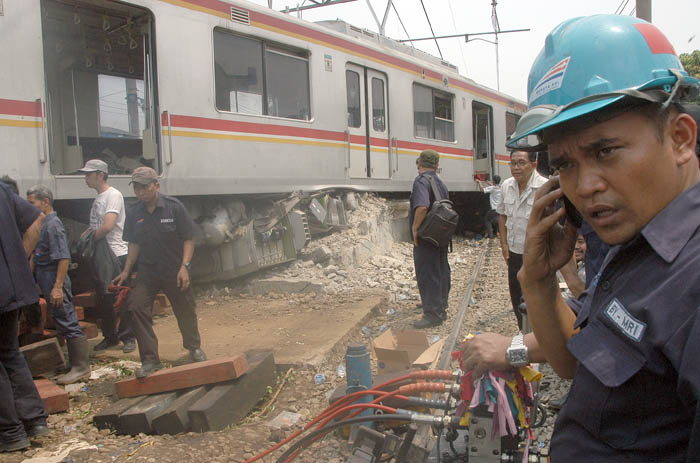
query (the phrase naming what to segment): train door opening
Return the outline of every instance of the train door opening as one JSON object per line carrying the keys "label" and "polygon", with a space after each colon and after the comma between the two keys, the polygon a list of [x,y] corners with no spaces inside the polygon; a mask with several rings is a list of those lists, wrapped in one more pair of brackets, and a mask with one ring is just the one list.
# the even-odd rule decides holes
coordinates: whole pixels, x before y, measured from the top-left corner
{"label": "train door opening", "polygon": [[160,172],[158,102],[155,80],[154,31],[154,16],[146,9],[108,0],[90,3],[78,0],[69,3],[57,0],[41,0],[44,52],[44,65],[48,104],[49,154],[51,170],[54,174],[75,174],[87,159],[98,158],[108,163],[110,174],[130,174],[136,167],[149,166]]}
{"label": "train door opening", "polygon": [[485,174],[489,176],[493,170],[494,148],[493,150],[492,107],[475,101],[472,104],[473,132],[474,162],[474,175]]}
{"label": "train door opening", "polygon": [[347,120],[348,133],[350,137],[349,150],[349,175],[353,178],[372,178],[385,179],[390,177],[390,163],[387,78],[385,74],[369,68],[348,64],[346,68]]}

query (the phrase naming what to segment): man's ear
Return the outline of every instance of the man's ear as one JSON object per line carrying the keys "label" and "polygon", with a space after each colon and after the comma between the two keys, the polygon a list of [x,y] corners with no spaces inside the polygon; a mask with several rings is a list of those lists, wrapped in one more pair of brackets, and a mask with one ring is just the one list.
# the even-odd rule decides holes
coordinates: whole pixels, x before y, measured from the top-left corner
{"label": "man's ear", "polygon": [[682,113],[671,118],[667,129],[667,133],[671,138],[672,145],[677,164],[682,165],[688,162],[696,156],[696,148],[698,132],[698,127],[694,118],[690,114]]}

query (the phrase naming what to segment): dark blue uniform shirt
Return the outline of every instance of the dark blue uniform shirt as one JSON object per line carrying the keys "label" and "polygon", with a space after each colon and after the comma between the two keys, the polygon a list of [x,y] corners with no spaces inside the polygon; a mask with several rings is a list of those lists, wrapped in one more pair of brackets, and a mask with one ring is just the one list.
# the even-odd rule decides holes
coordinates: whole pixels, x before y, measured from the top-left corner
{"label": "dark blue uniform shirt", "polygon": [[155,271],[162,275],[173,276],[178,272],[182,264],[184,241],[193,239],[194,224],[184,205],[177,199],[163,194],[159,194],[154,212],[149,213],[144,203],[140,201],[131,206],[127,211],[123,237],[125,241],[139,245],[139,252],[138,261],[140,270]]}
{"label": "dark blue uniform shirt", "polygon": [[584,262],[586,278],[585,287],[589,287],[594,277],[597,275],[610,248],[608,244],[603,242],[591,226],[584,220],[579,231],[584,238],[586,245],[586,249],[584,258]]}
{"label": "dark blue uniform shirt", "polygon": [[47,215],[43,223],[39,240],[34,251],[34,262],[36,266],[57,269],[58,261],[71,258],[68,246],[64,225],[54,212]]}
{"label": "dark blue uniform shirt", "polygon": [[4,183],[0,182],[0,246],[2,253],[0,260],[0,313],[5,313],[30,304],[38,302],[38,294],[23,245],[22,235],[39,216],[41,212],[29,202],[16,195]]}
{"label": "dark blue uniform shirt", "polygon": [[[427,171],[415,177],[410,198],[410,206],[409,223],[412,237],[413,222],[416,208],[421,206],[429,208],[434,201],[438,199],[449,199],[449,193],[447,187],[439,177],[435,171]],[[441,197],[435,199],[432,189],[430,181],[428,176],[432,177],[435,181],[436,186]]]}
{"label": "dark blue uniform shirt", "polygon": [[569,397],[556,422],[550,452],[552,462],[691,462],[700,460],[700,411],[697,404],[700,391],[700,226],[700,182],[680,195],[646,225],[640,235],[627,244],[611,248],[598,277],[592,282],[583,301],[568,301],[578,315],[574,325],[582,330],[570,339],[567,346],[578,362]]}

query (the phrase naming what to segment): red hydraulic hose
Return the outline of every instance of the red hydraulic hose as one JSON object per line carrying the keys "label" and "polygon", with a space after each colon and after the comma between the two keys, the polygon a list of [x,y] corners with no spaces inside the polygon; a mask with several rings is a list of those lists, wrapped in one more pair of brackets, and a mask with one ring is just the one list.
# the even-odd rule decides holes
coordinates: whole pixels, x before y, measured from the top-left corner
{"label": "red hydraulic hose", "polygon": [[243,463],[251,463],[269,454],[297,437],[302,433],[339,408],[363,395],[370,393],[375,394],[382,394],[379,399],[372,402],[372,404],[385,399],[392,395],[398,395],[398,391],[394,394],[381,391],[384,388],[403,381],[420,379],[424,380],[431,379],[437,379],[450,380],[453,376],[452,372],[448,370],[423,370],[409,373],[385,382],[370,389],[365,391],[358,391],[345,396],[329,406],[306,425],[275,445],[246,461]]}

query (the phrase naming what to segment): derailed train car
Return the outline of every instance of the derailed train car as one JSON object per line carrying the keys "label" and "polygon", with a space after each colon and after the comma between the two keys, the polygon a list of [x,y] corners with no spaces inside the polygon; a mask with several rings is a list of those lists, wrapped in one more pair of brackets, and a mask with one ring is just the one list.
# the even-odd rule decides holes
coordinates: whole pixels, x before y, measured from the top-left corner
{"label": "derailed train car", "polygon": [[[525,109],[525,104],[460,76],[454,66],[430,55],[340,21],[311,23],[243,1],[203,0],[0,0],[0,139],[4,173],[18,179],[22,189],[41,182],[55,190],[59,213],[84,224],[93,194],[77,171],[88,158],[101,158],[110,165],[110,183],[130,197],[129,172],[141,165],[151,166],[160,174],[161,191],[181,198],[201,226],[193,271],[198,279],[229,278],[292,259],[308,238],[307,216],[296,206],[307,194],[331,189],[408,193],[415,175],[415,159],[422,149],[433,148],[442,154],[441,175],[454,194],[477,192],[474,176],[509,175],[504,141]],[[342,207],[330,201],[329,209]]]}

